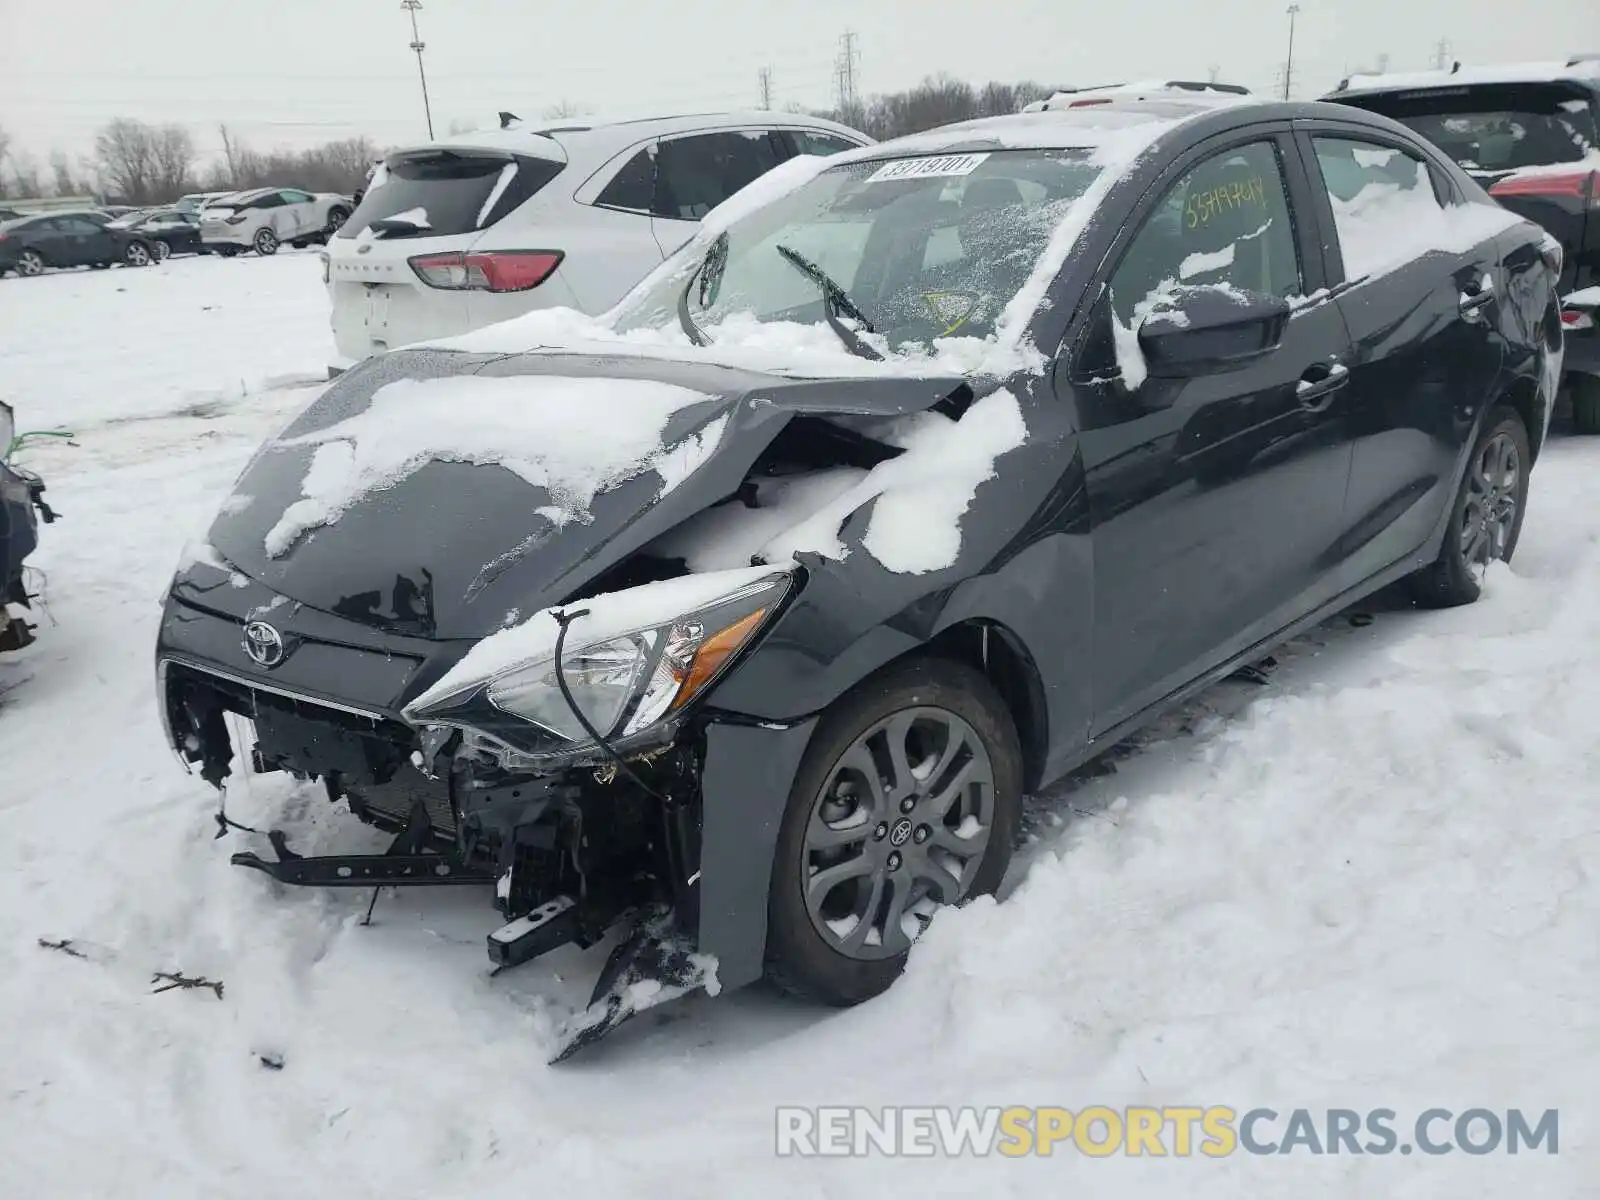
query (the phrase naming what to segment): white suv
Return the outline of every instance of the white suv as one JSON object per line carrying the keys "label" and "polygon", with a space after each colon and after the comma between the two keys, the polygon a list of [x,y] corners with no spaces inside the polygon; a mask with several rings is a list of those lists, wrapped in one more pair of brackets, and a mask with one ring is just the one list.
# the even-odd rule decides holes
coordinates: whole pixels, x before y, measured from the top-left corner
{"label": "white suv", "polygon": [[334,194],[315,194],[297,189],[265,188],[239,192],[208,202],[199,213],[203,246],[226,257],[252,249],[262,256],[274,255],[282,242],[300,248],[315,242],[323,242],[349,218],[353,202],[347,197]]}
{"label": "white suv", "polygon": [[356,211],[327,246],[325,269],[338,355],[334,373],[362,359],[417,340],[455,335],[541,308],[570,307],[594,315],[610,309],[640,279],[693,235],[703,214],[781,162],[797,155],[827,155],[871,143],[871,138],[848,127],[806,115],[764,111],[607,122],[574,121],[525,126],[503,113],[510,127],[451,138],[390,154],[374,175]]}

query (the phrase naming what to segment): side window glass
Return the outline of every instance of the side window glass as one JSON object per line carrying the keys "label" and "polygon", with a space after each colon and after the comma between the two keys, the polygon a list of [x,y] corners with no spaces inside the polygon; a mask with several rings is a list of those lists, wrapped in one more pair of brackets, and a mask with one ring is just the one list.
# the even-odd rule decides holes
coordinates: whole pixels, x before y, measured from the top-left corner
{"label": "side window glass", "polygon": [[1292,217],[1276,146],[1267,140],[1225,150],[1198,164],[1172,185],[1128,246],[1111,280],[1111,307],[1116,320],[1125,329],[1134,329],[1165,295],[1181,287],[1219,285],[1281,298],[1301,293],[1302,277]]}
{"label": "side window glass", "polygon": [[794,141],[797,155],[806,155],[827,156],[846,150],[857,148],[856,143],[835,135],[800,129],[791,129],[787,131]]}
{"label": "side window glass", "polygon": [[285,203],[294,204],[310,202],[313,199],[311,195],[302,191],[288,190],[280,193]]}
{"label": "side window glass", "polygon": [[1424,253],[1430,245],[1426,230],[1438,225],[1444,209],[1435,191],[1431,172],[1424,161],[1399,149],[1357,139],[1313,137],[1317,163],[1329,195],[1347,279],[1372,274]]}
{"label": "side window glass", "polygon": [[663,141],[658,152],[654,211],[658,216],[697,221],[726,198],[777,165],[778,157],[766,130],[722,132]]}
{"label": "side window glass", "polygon": [[630,158],[596,197],[596,205],[647,213],[651,209],[655,180],[654,145],[641,150]]}

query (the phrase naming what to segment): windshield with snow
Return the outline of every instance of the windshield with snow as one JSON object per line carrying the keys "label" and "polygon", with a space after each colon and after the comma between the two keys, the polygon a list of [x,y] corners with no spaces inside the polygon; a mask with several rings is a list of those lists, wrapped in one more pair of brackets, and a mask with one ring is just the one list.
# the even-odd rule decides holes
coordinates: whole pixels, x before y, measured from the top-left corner
{"label": "windshield with snow", "polygon": [[788,195],[736,221],[718,238],[628,303],[618,314],[616,329],[676,328],[687,315],[693,331],[715,344],[719,328],[751,323],[846,324],[846,338],[858,331],[894,351],[945,337],[987,337],[1006,306],[1028,280],[1056,228],[1100,172],[1086,149],[1012,150],[854,163],[828,169]]}

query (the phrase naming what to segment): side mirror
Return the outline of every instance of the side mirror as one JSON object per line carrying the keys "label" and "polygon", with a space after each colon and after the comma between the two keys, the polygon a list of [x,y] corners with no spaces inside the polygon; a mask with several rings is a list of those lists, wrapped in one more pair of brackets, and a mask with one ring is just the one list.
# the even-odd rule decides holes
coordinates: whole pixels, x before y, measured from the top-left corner
{"label": "side mirror", "polygon": [[1223,285],[1182,287],[1166,294],[1139,327],[1138,340],[1152,374],[1181,376],[1209,369],[1222,369],[1258,358],[1279,346],[1292,310],[1287,300]]}

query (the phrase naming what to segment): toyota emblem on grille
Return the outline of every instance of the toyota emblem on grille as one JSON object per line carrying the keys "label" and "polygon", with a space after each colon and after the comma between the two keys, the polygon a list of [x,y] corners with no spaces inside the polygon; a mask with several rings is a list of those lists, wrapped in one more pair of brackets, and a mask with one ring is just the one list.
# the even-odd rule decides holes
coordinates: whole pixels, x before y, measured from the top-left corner
{"label": "toyota emblem on grille", "polygon": [[282,662],[285,654],[285,646],[282,636],[272,625],[261,621],[251,621],[244,626],[244,648],[249,658],[260,666],[271,668]]}

